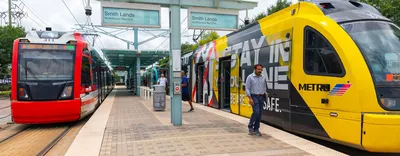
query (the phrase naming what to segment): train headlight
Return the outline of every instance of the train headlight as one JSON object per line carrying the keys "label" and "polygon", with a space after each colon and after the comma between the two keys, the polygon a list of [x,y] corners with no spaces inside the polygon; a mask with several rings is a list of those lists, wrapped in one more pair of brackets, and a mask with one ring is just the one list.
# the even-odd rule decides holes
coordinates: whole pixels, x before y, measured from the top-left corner
{"label": "train headlight", "polygon": [[61,100],[62,99],[70,98],[72,95],[72,86],[66,86],[60,96]]}
{"label": "train headlight", "polygon": [[396,103],[398,103],[397,101],[400,100],[400,98],[381,98],[380,100],[383,105],[387,108],[392,109],[398,107],[400,107],[400,101],[399,101],[399,105]]}

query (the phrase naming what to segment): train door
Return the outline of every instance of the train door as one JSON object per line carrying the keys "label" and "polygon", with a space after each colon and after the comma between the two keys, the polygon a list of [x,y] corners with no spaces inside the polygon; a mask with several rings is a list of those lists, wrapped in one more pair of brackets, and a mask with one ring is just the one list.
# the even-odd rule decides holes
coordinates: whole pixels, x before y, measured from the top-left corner
{"label": "train door", "polygon": [[92,70],[93,78],[94,82],[93,80],[97,93],[97,97],[96,97],[98,102],[97,104],[97,108],[101,103],[101,99],[99,97],[101,94],[101,92],[99,88],[100,87],[99,82],[97,67],[97,62],[94,62],[93,60],[93,66]]}
{"label": "train door", "polygon": [[102,98],[104,102],[107,93],[105,89],[106,89],[106,80],[105,73],[105,69],[103,66],[101,70],[101,74],[103,81],[102,89],[103,91],[103,97]]}
{"label": "train door", "polygon": [[303,38],[297,44],[299,53],[303,53],[302,56],[296,57],[297,62],[294,62],[292,66],[301,67],[296,69],[297,73],[292,72],[292,77],[297,80],[292,84],[297,87],[299,94],[295,95],[292,101],[292,129],[333,139],[339,139],[349,143],[360,144],[360,133],[361,129],[360,122],[360,114],[355,112],[361,108],[357,102],[353,103],[348,99],[346,99],[346,91],[351,88],[350,75],[346,73],[343,63],[338,53],[343,53],[341,48],[336,48],[340,44],[333,38],[332,34],[322,32],[329,32],[318,26],[312,26],[315,24],[311,23],[307,25],[301,25],[295,29],[300,29],[295,32],[298,34],[297,38]]}
{"label": "train door", "polygon": [[108,94],[108,83],[109,81],[107,69],[106,67],[104,74],[105,72],[105,84],[106,98]]}
{"label": "train door", "polygon": [[[204,63],[201,63],[197,64],[196,74],[197,78],[196,83],[197,88],[196,93],[197,91],[196,96],[196,102],[199,103],[203,103],[204,99],[203,94],[204,76],[204,70],[205,68]],[[207,103],[204,104],[207,105]]]}
{"label": "train door", "polygon": [[193,97],[192,93],[193,85],[192,87],[193,79],[192,80],[193,73],[191,71],[191,65],[189,61],[189,64],[187,66],[187,72],[186,73],[188,74],[186,74],[189,81],[189,87],[188,85],[189,89],[189,93],[191,97]]}
{"label": "train door", "polygon": [[96,74],[98,78],[97,83],[98,81],[98,88],[99,94],[98,98],[101,104],[103,102],[102,95],[103,95],[102,84],[101,69],[99,64],[96,68]]}
{"label": "train door", "polygon": [[219,78],[218,82],[219,98],[218,96],[219,102],[218,109],[222,109],[230,112],[230,81],[231,73],[230,75],[231,68],[231,64],[230,55],[228,59],[221,59],[220,57],[219,68]]}
{"label": "train door", "polygon": [[96,107],[98,102],[94,99],[99,95],[95,94],[97,93],[93,88],[93,74],[91,68],[92,70],[92,57],[88,55],[84,55],[82,56],[81,73],[81,84],[82,88],[81,93],[81,117],[85,116],[89,113],[95,110]]}
{"label": "train door", "polygon": [[191,88],[190,93],[192,98],[192,102],[198,103],[196,98],[197,84],[197,72],[196,68],[197,70],[197,65],[193,63],[195,62],[193,61],[191,61],[190,70],[187,72],[190,72],[190,75],[191,79],[190,77],[191,82],[190,80]]}
{"label": "train door", "polygon": [[[110,82],[109,71],[107,71],[105,72],[106,76],[106,91],[108,96],[109,90],[109,86],[110,88],[109,84]],[[108,70],[108,69],[109,68],[105,69]]]}

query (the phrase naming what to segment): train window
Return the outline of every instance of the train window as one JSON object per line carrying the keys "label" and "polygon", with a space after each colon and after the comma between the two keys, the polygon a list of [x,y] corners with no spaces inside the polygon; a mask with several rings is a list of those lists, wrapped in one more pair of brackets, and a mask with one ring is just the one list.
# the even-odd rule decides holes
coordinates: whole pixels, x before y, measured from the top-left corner
{"label": "train window", "polygon": [[325,37],[324,37],[314,29],[309,27],[305,27],[304,50],[304,69],[306,73],[311,75],[344,76],[344,71],[340,59],[337,54],[334,48],[330,44]]}
{"label": "train window", "polygon": [[81,84],[83,86],[89,86],[91,85],[90,70],[91,69],[90,66],[89,58],[84,56],[82,58],[82,67]]}
{"label": "train window", "polygon": [[94,67],[92,70],[93,76],[93,80],[94,84],[97,84],[98,80],[98,76],[97,78],[98,74],[97,71],[98,73],[97,68],[98,67]]}
{"label": "train window", "polygon": [[92,62],[92,67],[93,81],[94,84],[97,84],[98,80],[98,68],[97,70],[98,67],[97,62],[93,61]]}
{"label": "train window", "polygon": [[399,62],[400,54],[400,28],[394,24],[380,21],[364,21],[360,22],[345,23],[341,25],[348,33],[353,39],[357,45],[363,56],[367,64],[375,82],[375,85],[388,85],[385,83],[397,83],[394,81],[388,81],[386,75],[389,74],[396,74],[400,72],[400,60]]}

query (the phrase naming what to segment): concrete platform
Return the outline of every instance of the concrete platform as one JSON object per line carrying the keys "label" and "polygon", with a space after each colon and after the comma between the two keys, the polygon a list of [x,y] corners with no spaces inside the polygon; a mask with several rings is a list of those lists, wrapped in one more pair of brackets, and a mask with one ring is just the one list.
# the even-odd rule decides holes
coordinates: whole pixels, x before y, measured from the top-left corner
{"label": "concrete platform", "polygon": [[6,123],[11,122],[11,109],[10,105],[11,103],[9,98],[0,97],[0,126],[3,125],[8,124]]}
{"label": "concrete platform", "polygon": [[94,155],[162,155],[218,155],[222,156],[239,155],[293,155],[297,156],[314,155],[345,155],[343,154],[264,124],[261,124],[260,132],[264,133],[262,137],[254,136],[247,135],[247,123],[249,119],[194,103],[195,112],[187,112],[189,105],[183,101],[182,114],[183,126],[173,126],[170,119],[169,98],[167,101],[167,109],[164,111],[153,111],[151,100],[145,100],[139,97],[132,96],[129,92],[121,87],[117,87],[109,96],[106,100],[81,130],[69,149],[66,155],[85,155],[89,156]]}

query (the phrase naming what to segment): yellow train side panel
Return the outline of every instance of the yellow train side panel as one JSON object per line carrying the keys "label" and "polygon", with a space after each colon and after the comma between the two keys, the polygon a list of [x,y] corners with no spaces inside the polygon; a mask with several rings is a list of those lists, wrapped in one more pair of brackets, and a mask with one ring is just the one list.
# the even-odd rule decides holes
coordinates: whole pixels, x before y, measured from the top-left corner
{"label": "yellow train side panel", "polygon": [[398,114],[388,115],[390,114],[364,114],[363,135],[362,145],[366,150],[378,152],[400,152],[400,123],[399,125],[400,119],[400,115]]}
{"label": "yellow train side panel", "polygon": [[[234,64],[232,61],[231,65],[230,86],[230,108],[233,114],[239,114],[239,90],[239,72],[240,66],[238,62],[239,62],[239,57],[237,54],[233,54],[231,58],[233,59],[231,60],[236,62]],[[232,66],[233,64],[233,68]]]}
{"label": "yellow train side panel", "polygon": [[[351,85],[345,93],[340,96],[328,94],[331,92],[303,90],[296,86],[302,97],[318,120],[331,139],[338,140],[356,145],[360,144],[361,118],[361,108],[358,96],[357,82],[354,77],[352,71],[354,71],[349,65],[350,64],[348,57],[343,54],[348,53],[348,50],[341,47],[350,47],[352,46],[340,40],[349,40],[344,31],[332,20],[324,16],[319,16],[311,14],[301,14],[296,18],[295,35],[296,40],[294,41],[297,46],[293,58],[300,61],[298,61],[292,65],[292,71],[298,71],[298,74],[292,73],[292,81],[298,81],[292,83],[296,85],[313,84],[328,84],[331,86],[331,90],[335,87],[341,85]],[[344,69],[345,75],[341,76],[327,76],[306,74],[303,68],[303,61],[304,30],[308,26],[317,31],[329,42],[339,57]],[[321,103],[322,98],[330,101],[326,104]],[[357,61],[362,58],[359,54],[358,58],[352,58],[352,61]],[[345,129],[338,127],[346,127]],[[348,43],[353,43],[349,41]]]}
{"label": "yellow train side panel", "polygon": [[223,56],[223,52],[228,46],[228,40],[226,36],[223,36],[217,39],[216,40],[216,58],[222,57]]}
{"label": "yellow train side panel", "polygon": [[[272,53],[282,47],[290,47],[290,61],[286,61],[280,53],[279,58],[279,66],[289,66],[287,74],[291,85],[290,96],[290,125],[293,130],[311,133],[307,131],[316,127],[325,134],[321,133],[317,135],[341,142],[352,144],[373,151],[400,152],[400,114],[390,115],[378,105],[375,88],[370,72],[363,56],[359,49],[347,32],[336,22],[325,15],[316,5],[306,2],[300,2],[258,21],[262,33]],[[228,46],[244,41],[235,36],[235,41],[228,44],[228,37],[224,36],[215,41],[215,59],[212,59],[212,78],[211,82],[214,92],[214,97],[218,102],[219,88],[217,83],[219,76],[219,57],[231,56],[232,62],[230,72],[231,76],[230,91],[231,101],[230,105],[232,113],[247,117],[251,116],[252,110],[243,87],[245,82],[239,75],[250,69],[241,69],[239,62],[240,57],[236,54],[224,53]],[[305,63],[304,59],[305,53],[305,33],[308,29],[314,31],[328,41],[339,59],[344,71],[341,75],[308,74],[305,70]],[[316,118],[311,121],[296,119],[296,115],[303,113],[299,111],[294,114],[295,105],[299,108],[309,109],[307,114]],[[329,90],[308,89],[303,86],[312,86],[317,84],[329,86]],[[268,117],[275,117],[265,108],[263,113]],[[335,93],[334,89],[342,89],[345,85],[343,94]],[[300,97],[297,102],[292,99],[292,95]],[[291,42],[289,46],[287,35],[289,32]],[[245,37],[253,39],[257,37],[241,35]],[[260,62],[269,60],[260,58]],[[299,122],[294,124],[295,120],[303,120]]]}

